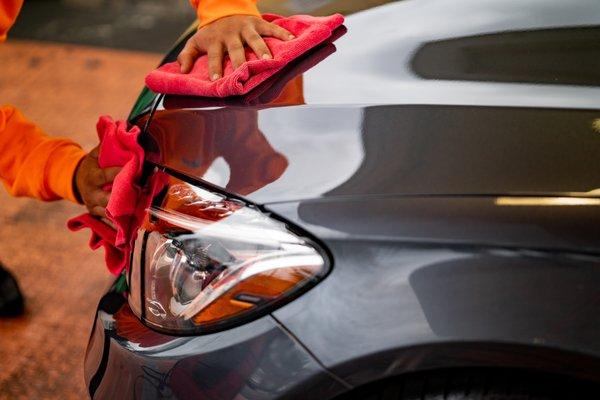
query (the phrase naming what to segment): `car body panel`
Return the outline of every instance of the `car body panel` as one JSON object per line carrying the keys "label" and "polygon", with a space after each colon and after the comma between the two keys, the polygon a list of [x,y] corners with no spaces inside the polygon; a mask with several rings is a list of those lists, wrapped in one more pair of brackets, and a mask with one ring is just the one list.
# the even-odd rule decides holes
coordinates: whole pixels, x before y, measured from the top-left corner
{"label": "car body panel", "polygon": [[[143,325],[124,304],[111,311],[100,307],[86,358],[86,379],[96,398],[140,398],[179,393],[182,399],[196,392],[222,399],[327,398],[372,381],[408,372],[444,368],[493,366],[543,370],[600,382],[600,326],[597,322],[600,274],[600,192],[600,75],[598,38],[600,23],[600,4],[595,0],[456,0],[405,0],[351,15],[335,36],[244,97],[213,99],[157,95],[144,90],[129,119],[145,131],[141,139],[149,165],[187,181],[251,202],[322,245],[331,257],[333,271],[314,288],[267,316],[219,333],[189,337],[164,336]],[[328,10],[340,1],[289,0],[277,3],[283,11]],[[164,61],[173,61],[184,43],[184,35]],[[283,93],[294,85],[302,91],[283,101]],[[233,388],[216,387],[234,374]],[[149,345],[139,346],[143,338],[152,338]],[[344,6],[353,7],[358,3],[343,0]]]}
{"label": "car body panel", "polygon": [[293,107],[272,108],[263,110],[221,108],[210,110],[157,111],[148,130],[158,150],[148,156],[157,163],[223,188],[259,204],[317,198],[375,195],[456,195],[577,193],[583,194],[600,188],[600,133],[592,127],[600,115],[598,111],[462,106],[375,106],[371,107],[329,107],[325,108]]}
{"label": "car body panel", "polygon": [[455,246],[470,246],[536,250],[550,252],[562,252],[600,255],[600,202],[599,198],[480,196],[463,197],[457,196],[373,196],[366,198],[342,198],[326,200],[312,200],[266,205],[265,209],[302,228],[321,240],[375,240]]}
{"label": "car body panel", "polygon": [[[279,80],[264,85],[280,89],[296,76],[301,79],[302,96],[284,103],[264,95],[265,87],[240,98],[216,99],[170,96],[155,98],[157,110],[149,124],[149,134],[155,146],[147,146],[150,160],[212,184],[261,204],[323,197],[404,194],[526,194],[585,193],[600,188],[599,132],[600,128],[600,47],[600,7],[595,0],[572,1],[567,8],[561,1],[519,1],[463,0],[452,2],[411,0],[387,4],[347,17],[347,29],[282,72]],[[256,171],[270,168],[269,159],[275,157],[283,158],[287,165],[256,181]],[[210,154],[197,145],[217,136],[221,139]],[[266,153],[259,153],[252,147],[257,137],[271,146]],[[243,163],[231,162],[232,156],[245,158]]]}
{"label": "car body panel", "polygon": [[[180,337],[161,334],[143,325],[124,302],[116,312],[106,312],[101,305],[92,333],[86,359],[86,381],[92,398],[105,399],[144,399],[148,398],[205,399],[265,399],[296,398],[304,394],[310,398],[329,398],[348,389],[342,382],[334,378],[322,368],[302,345],[272,318],[267,316],[226,332],[194,337]],[[103,361],[89,354],[103,354]],[[102,300],[116,296],[111,291]]]}
{"label": "car body panel", "polygon": [[[600,23],[597,0],[572,0],[567,4],[560,0],[459,0],[449,3],[444,0],[406,0],[394,2],[348,16],[345,23],[349,31],[335,42],[336,53],[312,68],[304,76],[304,102],[309,105],[435,104],[523,107],[575,108],[598,108],[600,74],[597,39]],[[180,41],[163,62],[174,61],[184,42]],[[310,6],[302,8],[287,6],[288,12],[311,12]],[[188,98],[193,108],[198,99]],[[220,99],[212,99],[212,105],[219,105]],[[349,3],[337,0],[324,3]]]}
{"label": "car body panel", "polygon": [[331,275],[315,289],[274,312],[274,316],[313,352],[325,366],[352,385],[360,385],[381,377],[415,370],[467,366],[507,366],[567,373],[600,380],[600,328],[594,315],[600,306],[597,284],[600,278],[600,253],[586,254],[559,250],[566,242],[548,241],[548,237],[568,235],[561,226],[544,223],[543,215],[561,220],[567,214],[573,226],[583,226],[587,218],[591,219],[589,227],[598,226],[598,206],[580,207],[567,206],[541,210],[531,207],[521,212],[529,212],[533,217],[527,221],[504,212],[486,216],[494,201],[475,199],[464,201],[462,215],[444,211],[457,211],[459,199],[388,199],[362,200],[359,210],[344,203],[352,200],[270,205],[268,209],[317,235],[330,251],[335,262]]}

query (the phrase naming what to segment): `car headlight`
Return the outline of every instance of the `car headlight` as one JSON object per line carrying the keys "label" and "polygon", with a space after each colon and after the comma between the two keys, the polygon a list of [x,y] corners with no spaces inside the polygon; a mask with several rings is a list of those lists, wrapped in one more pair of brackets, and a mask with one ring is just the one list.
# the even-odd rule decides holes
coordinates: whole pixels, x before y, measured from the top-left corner
{"label": "car headlight", "polygon": [[293,298],[320,280],[328,271],[327,259],[314,243],[290,230],[286,224],[275,219],[253,206],[179,181],[171,185],[162,198],[153,203],[136,241],[131,268],[129,303],[134,313],[150,326],[169,333],[182,334],[205,332],[221,329],[250,320]]}

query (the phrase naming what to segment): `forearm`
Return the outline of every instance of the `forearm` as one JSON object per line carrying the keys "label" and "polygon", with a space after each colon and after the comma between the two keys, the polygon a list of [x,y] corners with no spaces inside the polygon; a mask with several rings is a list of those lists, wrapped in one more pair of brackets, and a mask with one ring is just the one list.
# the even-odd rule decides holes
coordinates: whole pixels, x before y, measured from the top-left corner
{"label": "forearm", "polygon": [[191,3],[197,11],[198,18],[200,22],[200,27],[204,26],[221,18],[232,15],[260,15],[256,4],[257,0],[190,0]]}
{"label": "forearm", "polygon": [[3,106],[0,109],[0,178],[11,195],[16,196],[26,196],[46,201],[57,200],[63,198],[76,202],[75,195],[73,191],[72,179],[78,164],[85,154],[77,144],[67,139],[53,138],[49,137],[38,127],[29,121],[15,107]]}

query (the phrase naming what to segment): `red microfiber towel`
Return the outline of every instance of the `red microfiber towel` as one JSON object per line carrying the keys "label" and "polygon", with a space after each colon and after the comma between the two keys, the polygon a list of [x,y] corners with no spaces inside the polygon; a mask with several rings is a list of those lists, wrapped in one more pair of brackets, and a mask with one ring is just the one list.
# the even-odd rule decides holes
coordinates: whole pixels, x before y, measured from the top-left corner
{"label": "red microfiber towel", "polygon": [[112,184],[112,192],[106,210],[107,217],[112,223],[116,229],[89,214],[85,214],[69,220],[67,225],[70,230],[75,231],[85,228],[91,228],[92,234],[89,245],[94,251],[100,247],[105,247],[105,260],[108,268],[111,273],[118,275],[126,265],[129,258],[130,251],[137,229],[141,222],[145,208],[141,203],[149,204],[153,194],[159,191],[158,186],[165,184],[156,175],[152,177],[150,188],[150,196],[145,195],[138,183],[142,173],[144,158],[144,151],[137,141],[140,131],[136,126],[129,130],[125,121],[113,121],[110,117],[104,116],[98,120],[97,128],[100,144],[98,163],[101,168],[118,167],[123,167]]}
{"label": "red microfiber towel", "polygon": [[73,231],[77,231],[87,227],[93,231],[89,243],[89,247],[94,251],[104,246],[105,252],[105,261],[111,273],[118,275],[123,268],[125,264],[123,263],[127,258],[126,250],[115,246],[116,232],[113,228],[90,214],[84,214],[74,218],[70,219],[67,224],[69,229]]}
{"label": "red microfiber towel", "polygon": [[104,116],[98,120],[97,130],[101,144],[98,161],[101,168],[116,167],[123,167],[112,184],[112,191],[109,202],[106,208],[106,213],[109,220],[113,222],[117,229],[115,244],[119,246],[126,244],[132,235],[132,223],[135,219],[135,214],[137,203],[141,196],[141,189],[137,182],[142,173],[144,158],[144,151],[137,141],[141,129],[134,125],[131,130],[127,130],[127,123],[123,121],[113,121],[110,117]]}
{"label": "red microfiber towel", "polygon": [[224,77],[215,81],[209,80],[208,61],[206,54],[199,58],[195,63],[191,72],[187,74],[180,73],[180,65],[176,62],[166,64],[148,74],[146,78],[146,84],[154,92],[167,94],[212,97],[226,97],[246,94],[255,87],[279,71],[292,61],[332,36],[333,31],[344,23],[344,17],[340,14],[336,14],[326,17],[316,17],[304,15],[298,15],[286,18],[271,14],[265,14],[262,18],[286,29],[297,37],[288,41],[284,41],[274,38],[268,37],[264,39],[272,54],[274,59],[259,59],[250,49],[246,49],[246,62],[234,70],[231,61],[227,57],[224,66]]}

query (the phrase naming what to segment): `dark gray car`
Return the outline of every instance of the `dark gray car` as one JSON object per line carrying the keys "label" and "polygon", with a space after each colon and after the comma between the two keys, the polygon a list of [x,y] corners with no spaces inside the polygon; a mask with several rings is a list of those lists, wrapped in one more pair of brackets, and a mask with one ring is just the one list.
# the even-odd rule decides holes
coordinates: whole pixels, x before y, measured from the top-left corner
{"label": "dark gray car", "polygon": [[[129,120],[143,129],[142,143],[146,151],[145,192],[148,201],[139,204],[142,221],[127,275],[128,291],[116,283],[100,301],[85,361],[86,382],[93,398],[253,399],[597,399],[600,374],[600,3],[596,0],[413,0],[393,2],[303,1],[276,1],[277,11],[289,13],[348,12],[346,24],[332,38],[247,95],[225,100],[162,96],[144,90]],[[173,60],[184,43],[185,35],[165,60]]]}

